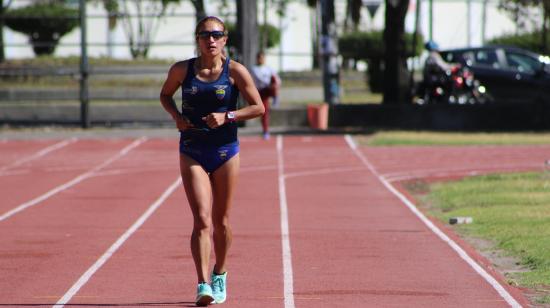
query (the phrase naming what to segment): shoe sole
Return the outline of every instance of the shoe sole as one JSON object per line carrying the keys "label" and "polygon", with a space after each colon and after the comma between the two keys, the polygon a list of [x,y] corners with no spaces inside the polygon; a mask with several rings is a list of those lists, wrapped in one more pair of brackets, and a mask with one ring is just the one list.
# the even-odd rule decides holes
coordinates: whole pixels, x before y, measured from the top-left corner
{"label": "shoe sole", "polygon": [[207,306],[213,302],[214,300],[214,298],[212,296],[208,295],[203,295],[198,299],[196,301],[196,305],[199,306]]}

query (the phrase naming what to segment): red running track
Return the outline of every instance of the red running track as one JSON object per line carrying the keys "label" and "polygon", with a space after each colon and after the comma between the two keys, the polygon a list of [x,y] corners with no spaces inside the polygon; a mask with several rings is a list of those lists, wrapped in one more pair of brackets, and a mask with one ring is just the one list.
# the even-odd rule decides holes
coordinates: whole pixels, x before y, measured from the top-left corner
{"label": "red running track", "polygon": [[[229,260],[229,298],[223,307],[465,307],[499,307],[528,305],[520,291],[503,284],[500,276],[484,266],[483,259],[461,242],[462,248],[414,210],[414,206],[392,185],[393,181],[418,177],[445,177],[497,171],[541,169],[550,147],[421,147],[357,148],[349,137],[338,136],[285,136],[266,141],[252,137],[242,137],[241,174],[232,217],[234,241]],[[24,141],[6,140],[0,143],[0,192],[2,196],[0,214],[0,307],[45,306],[184,307],[193,306],[196,279],[188,241],[191,229],[191,216],[178,175],[177,139],[136,139]]]}

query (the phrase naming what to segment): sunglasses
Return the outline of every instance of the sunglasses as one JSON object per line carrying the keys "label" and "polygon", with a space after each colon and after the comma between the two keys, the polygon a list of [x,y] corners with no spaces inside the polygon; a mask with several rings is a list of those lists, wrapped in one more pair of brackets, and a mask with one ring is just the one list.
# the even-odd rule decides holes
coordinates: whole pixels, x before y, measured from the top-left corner
{"label": "sunglasses", "polygon": [[215,38],[213,39],[218,40],[225,36],[225,32],[223,31],[202,31],[197,34],[197,37],[203,39],[207,39],[210,37]]}

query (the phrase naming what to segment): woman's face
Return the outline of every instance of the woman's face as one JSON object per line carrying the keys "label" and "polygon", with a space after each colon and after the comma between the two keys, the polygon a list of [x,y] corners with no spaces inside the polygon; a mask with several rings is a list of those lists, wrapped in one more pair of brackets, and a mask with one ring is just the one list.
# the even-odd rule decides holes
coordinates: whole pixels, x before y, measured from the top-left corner
{"label": "woman's face", "polygon": [[197,42],[201,55],[215,56],[221,53],[226,44],[227,38],[225,34],[223,25],[213,20],[209,20],[201,27],[197,35]]}

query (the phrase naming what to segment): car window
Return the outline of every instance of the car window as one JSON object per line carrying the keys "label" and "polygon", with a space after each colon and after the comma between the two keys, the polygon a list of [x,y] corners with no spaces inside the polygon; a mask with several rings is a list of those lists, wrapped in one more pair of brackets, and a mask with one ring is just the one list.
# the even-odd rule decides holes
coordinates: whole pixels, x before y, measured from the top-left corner
{"label": "car window", "polygon": [[442,57],[446,62],[451,63],[459,63],[465,65],[472,65],[472,63],[473,53],[468,51],[458,51],[454,52],[445,52],[441,53]]}
{"label": "car window", "polygon": [[522,73],[528,73],[532,74],[539,70],[542,64],[538,59],[533,58],[526,55],[510,52],[506,53],[506,57],[509,68]]}
{"label": "car window", "polygon": [[479,50],[475,52],[475,65],[478,66],[484,66],[493,68],[497,69],[501,67],[500,63],[499,63],[496,52],[493,50]]}

